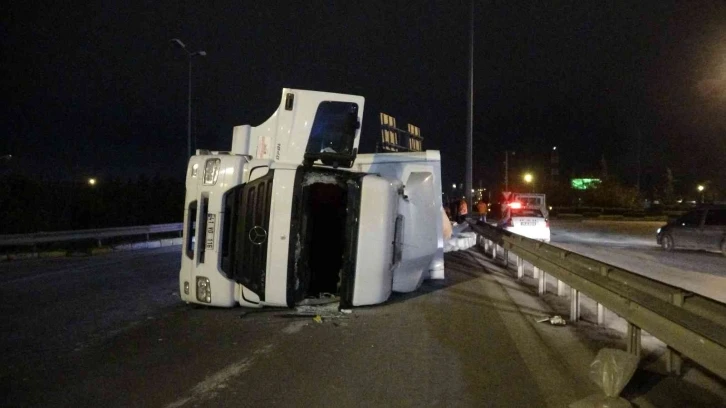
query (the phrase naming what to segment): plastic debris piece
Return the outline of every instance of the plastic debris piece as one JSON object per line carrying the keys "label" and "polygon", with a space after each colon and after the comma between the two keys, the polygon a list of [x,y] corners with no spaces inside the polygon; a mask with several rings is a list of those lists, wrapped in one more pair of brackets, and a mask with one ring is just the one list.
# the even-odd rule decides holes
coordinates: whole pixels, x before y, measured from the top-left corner
{"label": "plastic debris piece", "polygon": [[340,309],[340,312],[346,314],[351,314],[352,312],[352,310],[350,309]]}
{"label": "plastic debris piece", "polygon": [[562,326],[566,325],[566,321],[560,316],[555,316],[550,319],[550,323],[553,325],[562,325]]}
{"label": "plastic debris piece", "polygon": [[612,408],[629,408],[633,406],[628,401],[618,396],[630,380],[638,366],[639,358],[632,354],[621,350],[605,348],[599,351],[595,359],[590,365],[589,378],[600,387],[604,394],[593,395],[575,403],[570,404],[570,408],[599,408],[603,407]]}
{"label": "plastic debris piece", "polygon": [[322,323],[322,317],[320,315],[316,315],[313,319],[316,323]]}
{"label": "plastic debris piece", "polygon": [[637,368],[639,362],[639,358],[633,354],[621,350],[605,348],[599,351],[595,359],[590,365],[590,371],[589,376],[603,391],[609,397],[618,397],[620,393],[631,378]]}
{"label": "plastic debris piece", "polygon": [[562,326],[566,325],[566,320],[561,317],[562,316],[556,315],[555,316],[549,317],[544,317],[537,320],[535,321],[538,323],[548,322],[553,325],[558,325]]}

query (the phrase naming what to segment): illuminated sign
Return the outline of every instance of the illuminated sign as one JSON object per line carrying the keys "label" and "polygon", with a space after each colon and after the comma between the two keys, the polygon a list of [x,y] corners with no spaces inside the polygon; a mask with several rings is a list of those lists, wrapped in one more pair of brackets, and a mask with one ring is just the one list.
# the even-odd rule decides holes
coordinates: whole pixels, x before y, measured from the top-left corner
{"label": "illuminated sign", "polygon": [[601,183],[601,179],[589,178],[581,178],[577,179],[571,179],[571,188],[579,190],[584,190],[596,188]]}

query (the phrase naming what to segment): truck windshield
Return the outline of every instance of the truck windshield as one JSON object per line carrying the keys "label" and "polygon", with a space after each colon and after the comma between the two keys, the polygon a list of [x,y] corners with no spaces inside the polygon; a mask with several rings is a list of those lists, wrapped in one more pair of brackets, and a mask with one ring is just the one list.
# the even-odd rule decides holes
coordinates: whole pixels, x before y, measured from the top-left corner
{"label": "truck windshield", "polygon": [[306,155],[319,155],[328,153],[342,155],[352,155],[355,133],[358,127],[358,104],[347,102],[325,101],[319,105],[312,125],[311,134],[306,149]]}

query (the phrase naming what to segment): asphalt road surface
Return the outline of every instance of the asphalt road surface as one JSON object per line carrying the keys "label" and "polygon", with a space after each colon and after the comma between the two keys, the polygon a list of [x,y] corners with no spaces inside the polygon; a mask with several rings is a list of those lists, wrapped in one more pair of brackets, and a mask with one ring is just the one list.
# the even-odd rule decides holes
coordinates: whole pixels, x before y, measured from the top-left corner
{"label": "asphalt road surface", "polygon": [[658,227],[662,226],[665,222],[639,221],[598,221],[594,220],[576,221],[552,219],[551,224],[552,244],[672,285],[684,288],[722,302],[726,302],[726,257],[716,252],[681,250],[670,252],[663,251],[656,243],[655,234]]}
{"label": "asphalt road surface", "polygon": [[[553,313],[546,300],[532,295],[533,289],[512,281],[509,273],[474,249],[446,255],[446,281],[427,282],[418,293],[395,296],[382,306],[355,309],[349,316],[321,309],[322,323],[317,323],[309,316],[285,317],[289,310],[212,309],[181,304],[177,292],[178,248],[163,248],[80,258],[10,262],[0,265],[3,328],[0,391],[4,406],[142,407],[309,406],[427,406],[562,407],[599,392],[587,376],[589,364],[602,346],[622,347],[622,340],[604,329],[595,329],[599,335],[590,339],[588,324],[558,327],[534,322],[539,317]],[[627,398],[644,406],[715,406],[724,402],[722,390],[656,374],[640,373],[623,392]]]}

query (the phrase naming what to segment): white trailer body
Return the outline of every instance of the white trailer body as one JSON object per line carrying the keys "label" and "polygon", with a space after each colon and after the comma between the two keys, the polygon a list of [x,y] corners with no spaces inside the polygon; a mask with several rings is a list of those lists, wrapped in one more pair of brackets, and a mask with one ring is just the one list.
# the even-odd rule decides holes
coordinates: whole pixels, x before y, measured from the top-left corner
{"label": "white trailer body", "polygon": [[227,307],[237,304],[251,307],[274,306],[291,307],[307,297],[329,292],[340,297],[342,306],[359,306],[385,302],[393,290],[406,292],[414,290],[427,278],[443,278],[441,207],[440,157],[437,152],[357,155],[364,101],[361,96],[284,89],[279,109],[262,125],[254,127],[247,125],[235,127],[231,152],[200,152],[190,159],[186,180],[184,239],[179,283],[182,301]]}

